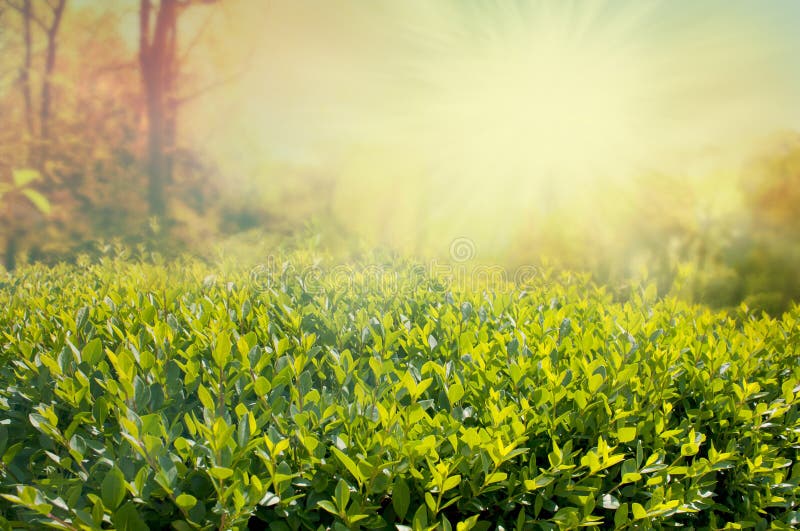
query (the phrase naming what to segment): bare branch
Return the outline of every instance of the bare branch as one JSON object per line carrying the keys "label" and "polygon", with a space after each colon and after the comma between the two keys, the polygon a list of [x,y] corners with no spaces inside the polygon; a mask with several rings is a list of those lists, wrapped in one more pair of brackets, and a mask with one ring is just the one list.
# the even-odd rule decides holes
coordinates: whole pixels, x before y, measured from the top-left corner
{"label": "bare branch", "polygon": [[172,103],[177,107],[196,99],[209,92],[213,91],[231,83],[248,71],[255,53],[255,46],[249,50],[249,51],[241,67],[223,78],[212,82],[207,85],[188,94],[183,96],[173,98]]}
{"label": "bare branch", "polygon": [[177,6],[182,9],[187,8],[193,5],[200,4],[214,4],[218,2],[218,0],[177,0]]}
{"label": "bare branch", "polygon": [[192,50],[197,44],[200,40],[200,38],[206,31],[215,13],[212,10],[204,20],[200,28],[186,47],[178,61],[180,63],[184,62],[189,55]]}
{"label": "bare branch", "polygon": [[49,139],[49,124],[51,100],[51,86],[52,76],[55,66],[57,47],[56,39],[59,29],[66,4],[66,0],[54,0],[58,3],[53,8],[53,19],[47,31],[47,47],[44,73],[41,90],[40,123],[40,132],[43,143],[40,159],[43,163],[46,159],[46,144]]}
{"label": "bare branch", "polygon": [[112,72],[129,69],[137,67],[136,61],[132,60],[124,62],[108,64],[99,66],[92,71],[92,75],[98,75],[103,74],[108,72]]}
{"label": "bare branch", "polygon": [[247,67],[244,67],[223,78],[215,81],[191,93],[174,99],[173,102],[176,106],[179,106],[189,102],[207,93],[220,88],[234,81],[248,71]]}
{"label": "bare branch", "polygon": [[48,27],[46,23],[34,13],[32,5],[30,11],[31,12],[27,13],[26,12],[24,1],[22,5],[17,5],[10,0],[6,0],[6,4],[11,8],[23,15],[27,17],[32,21],[44,31],[46,32],[48,31]]}
{"label": "bare branch", "polygon": [[46,32],[48,31],[48,28],[45,22],[40,18],[34,14],[31,14],[31,20],[42,30]]}
{"label": "bare branch", "polygon": [[25,48],[24,63],[21,72],[20,80],[24,98],[26,122],[29,134],[33,136],[34,129],[33,120],[33,114],[30,79],[32,44],[30,24],[32,11],[32,6],[30,0],[24,0],[22,13],[23,15]]}
{"label": "bare branch", "polygon": [[58,3],[53,8],[53,19],[51,24],[48,30],[48,36],[54,37],[57,32],[60,25],[63,14],[66,4],[66,0],[54,0]]}

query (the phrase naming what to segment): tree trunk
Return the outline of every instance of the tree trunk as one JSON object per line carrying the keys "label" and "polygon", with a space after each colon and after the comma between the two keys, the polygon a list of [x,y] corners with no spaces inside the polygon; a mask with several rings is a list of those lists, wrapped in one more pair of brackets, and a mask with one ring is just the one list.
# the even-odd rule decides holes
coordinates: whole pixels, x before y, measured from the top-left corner
{"label": "tree trunk", "polygon": [[163,149],[164,143],[164,127],[162,101],[159,87],[148,84],[146,91],[147,114],[148,120],[147,162],[148,176],[148,199],[150,214],[162,218],[166,215],[165,184],[167,168]]}
{"label": "tree trunk", "polygon": [[53,10],[53,18],[51,23],[47,30],[47,47],[44,73],[41,92],[40,125],[41,146],[39,162],[42,167],[48,156],[49,134],[49,125],[51,101],[51,94],[52,74],[54,70],[57,48],[57,37],[64,10],[66,4],[66,0],[59,0]]}
{"label": "tree trunk", "polygon": [[152,36],[150,30],[151,12],[153,8],[150,0],[140,0],[140,45],[139,56],[145,99],[147,123],[147,142],[148,202],[150,214],[164,219],[167,215],[167,204],[165,190],[165,184],[171,180],[172,166],[168,150],[174,137],[174,125],[168,102],[171,96],[173,72],[175,67],[175,52],[177,5],[177,0],[162,0],[159,4]]}
{"label": "tree trunk", "polygon": [[[23,33],[25,50],[24,53],[24,61],[20,77],[21,87],[23,94],[26,124],[29,135],[32,141],[35,134],[34,130],[32,100],[30,78],[32,46],[31,24],[32,12],[31,0],[24,0],[23,7]],[[29,159],[31,158],[29,149]]]}

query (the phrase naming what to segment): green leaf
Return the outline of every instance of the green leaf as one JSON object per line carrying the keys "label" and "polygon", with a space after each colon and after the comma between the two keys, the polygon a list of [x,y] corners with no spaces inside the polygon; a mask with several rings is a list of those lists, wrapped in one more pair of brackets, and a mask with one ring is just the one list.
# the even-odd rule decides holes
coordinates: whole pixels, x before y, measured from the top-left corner
{"label": "green leaf", "polygon": [[362,474],[353,460],[343,452],[336,447],[332,447],[332,451],[337,458],[353,476],[359,483],[363,483],[364,479]]}
{"label": "green leaf", "polygon": [[621,528],[626,526],[628,522],[628,515],[629,509],[627,503],[621,504],[615,513],[614,518],[615,528]]}
{"label": "green leaf", "polygon": [[413,517],[412,522],[412,528],[415,530],[423,530],[427,528],[428,518],[426,505],[423,504],[419,506]]}
{"label": "green leaf", "polygon": [[76,325],[76,330],[81,330],[85,325],[88,319],[89,315],[89,307],[83,305],[76,313],[75,319]]}
{"label": "green leaf", "polygon": [[193,495],[185,493],[183,493],[176,497],[176,503],[178,507],[184,510],[188,510],[194,507],[197,503],[197,499]]}
{"label": "green leaf", "polygon": [[216,343],[212,356],[215,362],[218,367],[224,367],[228,360],[230,353],[232,344],[229,335],[226,333],[222,333],[217,336]]}
{"label": "green leaf", "polygon": [[209,469],[209,474],[218,479],[223,480],[228,478],[232,476],[234,471],[229,468],[216,466]]}
{"label": "green leaf", "polygon": [[524,483],[526,489],[530,491],[545,487],[554,481],[554,478],[551,476],[541,474],[532,480],[525,480]]}
{"label": "green leaf", "polygon": [[622,427],[617,432],[617,437],[620,443],[624,443],[628,442],[633,441],[636,436],[637,430],[636,432],[636,427]]}
{"label": "green leaf", "polygon": [[48,199],[43,195],[39,192],[31,188],[24,188],[21,192],[40,212],[46,215],[50,213],[51,209],[50,203]]}
{"label": "green leaf", "polygon": [[254,389],[257,395],[262,397],[266,395],[270,391],[271,387],[270,383],[267,379],[262,376],[258,376],[256,380],[255,379]]}
{"label": "green leaf", "polygon": [[692,456],[696,455],[699,451],[699,446],[695,443],[686,443],[681,446],[681,455],[685,457]]}
{"label": "green leaf", "polygon": [[468,531],[472,529],[476,526],[479,517],[480,517],[479,513],[457,523],[456,527],[457,531]]}
{"label": "green leaf", "polygon": [[215,410],[215,406],[214,401],[209,391],[205,387],[203,385],[199,386],[197,391],[199,399],[204,408],[213,411]]}
{"label": "green leaf", "polygon": [[21,169],[13,170],[12,175],[14,184],[17,188],[21,188],[34,181],[40,178],[40,174],[37,170],[29,168]]}
{"label": "green leaf", "polygon": [[[461,483],[461,475],[454,475],[447,478],[444,482],[442,488],[442,492],[445,492],[457,486]],[[502,481],[506,479],[507,475],[506,473],[501,473],[503,477],[495,479],[498,481]],[[495,476],[497,474],[492,474]]]}
{"label": "green leaf", "polygon": [[589,377],[588,388],[591,393],[595,393],[602,385],[604,381],[602,374],[595,373]]}
{"label": "green leaf", "polygon": [[639,520],[647,518],[647,512],[641,504],[633,502],[632,505],[632,512],[634,520]]}
{"label": "green leaf", "polygon": [[327,500],[318,500],[317,505],[326,511],[330,513],[335,515],[339,515],[339,512],[336,507],[331,501]]}
{"label": "green leaf", "polygon": [[433,496],[430,492],[425,492],[424,498],[426,505],[432,514],[436,514],[437,512],[436,502]]}
{"label": "green leaf", "polygon": [[402,478],[398,477],[394,483],[392,494],[392,503],[394,510],[400,521],[403,521],[408,511],[410,500],[410,491],[407,483]]}
{"label": "green leaf", "polygon": [[496,472],[486,476],[484,482],[484,486],[503,481],[507,478],[508,474],[504,472]]}
{"label": "green leaf", "polygon": [[460,382],[456,382],[449,386],[447,392],[447,396],[449,401],[451,405],[459,401],[464,396],[465,392],[464,388]]}
{"label": "green leaf", "polygon": [[122,472],[119,468],[115,467],[107,472],[101,484],[101,499],[105,507],[114,510],[121,504],[125,497],[126,493],[126,483],[125,478]]}
{"label": "green leaf", "polygon": [[123,506],[113,514],[111,518],[114,525],[118,531],[149,531],[149,528],[139,514],[134,504],[130,502]]}
{"label": "green leaf", "polygon": [[102,359],[103,353],[102,341],[98,338],[94,338],[88,343],[84,347],[81,352],[81,359],[85,362],[92,366],[96,365]]}
{"label": "green leaf", "polygon": [[345,511],[349,502],[350,496],[350,492],[349,487],[343,479],[339,479],[335,489],[335,496],[336,504],[338,508],[341,512]]}
{"label": "green leaf", "polygon": [[638,469],[641,465],[643,460],[643,445],[641,440],[637,440],[636,457],[636,465]]}

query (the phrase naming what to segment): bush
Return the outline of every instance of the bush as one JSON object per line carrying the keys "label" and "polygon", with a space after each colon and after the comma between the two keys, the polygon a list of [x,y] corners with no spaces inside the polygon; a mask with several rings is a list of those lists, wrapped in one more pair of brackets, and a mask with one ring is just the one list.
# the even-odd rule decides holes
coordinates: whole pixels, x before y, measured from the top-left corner
{"label": "bush", "polygon": [[797,449],[800,444],[798,342],[798,309],[778,319],[756,316],[743,307],[731,316],[670,299],[653,301],[653,290],[641,290],[623,305],[582,277],[541,275],[528,285],[452,286],[410,264],[397,262],[378,279],[366,269],[302,269],[303,256],[289,256],[295,265],[222,273],[190,259],[160,266],[109,260],[89,266],[22,267],[0,287],[1,386],[0,395],[0,510],[4,527],[87,529],[368,529],[543,529],[594,526],[629,528],[734,526],[789,529],[799,522]]}

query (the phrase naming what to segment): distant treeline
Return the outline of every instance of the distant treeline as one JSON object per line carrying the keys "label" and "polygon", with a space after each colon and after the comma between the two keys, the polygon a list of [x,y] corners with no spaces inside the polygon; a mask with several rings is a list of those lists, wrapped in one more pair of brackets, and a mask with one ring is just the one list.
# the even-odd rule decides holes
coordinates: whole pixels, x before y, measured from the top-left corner
{"label": "distant treeline", "polygon": [[676,176],[664,175],[643,176],[617,198],[618,204],[626,205],[628,211],[609,222],[609,233],[604,237],[591,229],[577,236],[562,237],[559,228],[551,225],[527,238],[522,248],[537,248],[563,266],[590,270],[598,281],[622,288],[645,278],[656,283],[661,295],[672,294],[718,308],[730,308],[742,304],[777,315],[800,299],[800,154],[800,133],[784,133],[770,140],[759,155],[733,175],[710,176],[694,187]]}

